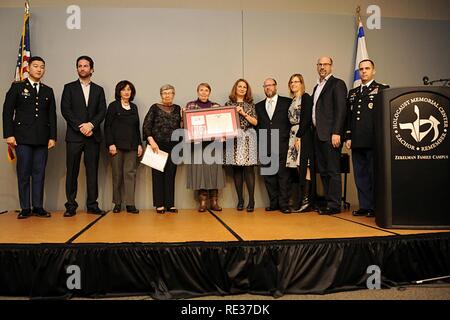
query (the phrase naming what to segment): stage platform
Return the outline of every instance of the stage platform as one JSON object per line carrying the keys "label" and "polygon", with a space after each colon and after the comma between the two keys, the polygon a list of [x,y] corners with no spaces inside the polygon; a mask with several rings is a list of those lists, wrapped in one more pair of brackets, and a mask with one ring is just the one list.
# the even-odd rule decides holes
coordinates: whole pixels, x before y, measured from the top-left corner
{"label": "stage platform", "polygon": [[[289,293],[324,293],[364,288],[368,277],[367,266],[374,265],[381,267],[381,285],[388,286],[428,278],[450,275],[450,230],[424,230],[384,229],[377,226],[374,218],[352,216],[351,211],[333,215],[319,215],[315,212],[284,214],[280,212],[266,212],[260,208],[251,213],[229,209],[218,212],[199,213],[195,210],[181,210],[177,213],[158,214],[153,210],[143,210],[138,214],[108,212],[105,216],[98,216],[79,211],[75,217],[63,218],[63,212],[53,212],[50,219],[34,217],[18,221],[15,211],[0,215],[0,295],[7,296],[51,297],[131,295],[149,295],[158,299],[184,298],[208,295],[221,295],[247,293],[264,294],[277,297]],[[69,289],[66,283],[71,274],[65,270],[70,265],[79,266],[81,274],[81,288]]]}

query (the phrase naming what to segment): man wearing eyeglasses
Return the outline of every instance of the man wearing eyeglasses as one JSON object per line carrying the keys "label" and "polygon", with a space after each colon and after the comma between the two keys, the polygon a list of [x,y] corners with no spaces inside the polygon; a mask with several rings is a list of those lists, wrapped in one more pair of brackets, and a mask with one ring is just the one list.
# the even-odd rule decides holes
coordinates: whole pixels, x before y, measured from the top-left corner
{"label": "man wearing eyeglasses", "polygon": [[[286,162],[291,124],[288,117],[288,111],[291,101],[289,98],[277,95],[277,83],[275,79],[269,78],[264,81],[263,86],[266,98],[256,104],[256,110],[258,121],[258,143],[262,144],[261,133],[260,129],[267,130],[267,145],[263,146],[259,145],[259,150],[263,147],[271,159],[276,159],[278,167],[277,173],[270,175],[263,175],[264,182],[270,199],[270,206],[266,207],[266,211],[272,211],[279,210],[286,214],[292,213],[289,207],[290,174],[286,166]],[[276,134],[278,130],[278,139],[275,141]]]}
{"label": "man wearing eyeglasses", "polygon": [[319,214],[324,215],[338,214],[341,210],[341,200],[342,186],[340,170],[340,160],[342,145],[342,140],[346,115],[346,104],[347,88],[345,84],[341,79],[335,78],[332,74],[333,60],[329,57],[322,57],[318,59],[317,66],[319,77],[317,84],[314,88],[313,95],[313,106],[312,119],[314,134],[315,153],[316,153],[318,169],[320,173],[325,193],[326,206],[319,208]]}

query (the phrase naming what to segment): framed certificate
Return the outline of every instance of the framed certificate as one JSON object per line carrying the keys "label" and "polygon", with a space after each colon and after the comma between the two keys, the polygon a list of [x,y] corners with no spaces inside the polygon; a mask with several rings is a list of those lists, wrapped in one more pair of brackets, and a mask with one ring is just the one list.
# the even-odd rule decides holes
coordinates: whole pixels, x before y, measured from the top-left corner
{"label": "framed certificate", "polygon": [[204,109],[186,110],[183,113],[183,119],[185,128],[187,132],[187,141],[195,141],[210,140],[218,138],[223,138],[227,139],[236,137],[238,134],[238,129],[240,128],[238,115],[234,106],[228,106],[224,107],[217,107]]}

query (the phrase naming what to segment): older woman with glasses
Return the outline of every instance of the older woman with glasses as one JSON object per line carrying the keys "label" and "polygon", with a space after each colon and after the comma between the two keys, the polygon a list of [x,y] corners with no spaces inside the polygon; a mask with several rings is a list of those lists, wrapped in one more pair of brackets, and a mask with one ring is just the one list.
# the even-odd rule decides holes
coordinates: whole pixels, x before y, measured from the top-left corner
{"label": "older woman with glasses", "polygon": [[305,86],[302,74],[293,74],[290,78],[288,84],[289,91],[292,98],[292,102],[288,112],[289,119],[292,125],[290,135],[286,166],[298,170],[300,191],[299,198],[299,203],[294,207],[294,212],[304,212],[309,210],[311,206],[311,194],[313,174],[313,167],[314,163],[313,158],[312,121],[312,106],[313,102],[311,96],[305,92]]}
{"label": "older woman with glasses", "polygon": [[163,213],[167,212],[176,213],[178,211],[174,204],[175,190],[175,178],[177,168],[172,159],[171,152],[178,141],[171,141],[172,133],[181,127],[181,107],[173,102],[175,94],[175,88],[171,85],[167,84],[160,88],[161,101],[152,105],[149,110],[145,118],[143,125],[143,138],[151,147],[153,152],[157,153],[161,150],[167,152],[169,156],[163,172],[152,168],[153,203],[156,208],[157,213]]}

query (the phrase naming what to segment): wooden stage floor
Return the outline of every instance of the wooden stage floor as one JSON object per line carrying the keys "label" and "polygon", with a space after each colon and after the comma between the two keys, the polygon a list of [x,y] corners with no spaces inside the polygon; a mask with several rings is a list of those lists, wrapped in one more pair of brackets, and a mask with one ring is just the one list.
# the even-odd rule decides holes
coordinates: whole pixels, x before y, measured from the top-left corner
{"label": "wooden stage floor", "polygon": [[0,244],[75,243],[127,243],[131,242],[152,243],[215,242],[266,240],[298,240],[343,238],[376,237],[444,232],[449,230],[423,230],[383,229],[376,226],[374,218],[352,216],[351,212],[345,212],[331,216],[319,215],[315,212],[286,214],[279,212],[265,212],[263,208],[258,208],[253,213],[239,212],[234,209],[225,209],[221,212],[213,212],[199,213],[195,210],[181,210],[176,214],[172,213],[158,214],[153,210],[143,210],[137,215],[124,212],[118,213],[109,212],[104,216],[97,216],[78,211],[76,216],[64,219],[62,211],[52,213],[52,217],[47,219],[35,217],[22,220],[17,220],[17,213],[11,212],[0,215]]}

